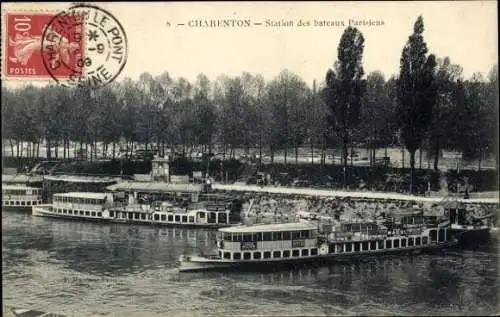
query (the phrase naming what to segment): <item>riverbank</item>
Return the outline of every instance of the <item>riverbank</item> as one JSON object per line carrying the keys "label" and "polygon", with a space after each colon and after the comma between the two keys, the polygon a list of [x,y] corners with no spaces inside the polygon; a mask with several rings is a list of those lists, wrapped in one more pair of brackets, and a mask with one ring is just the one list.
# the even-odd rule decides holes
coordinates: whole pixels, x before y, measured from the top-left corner
{"label": "riverbank", "polygon": [[[212,188],[217,192],[223,193],[243,202],[242,210],[247,223],[264,222],[287,222],[297,220],[299,216],[322,218],[327,219],[335,223],[350,221],[382,221],[387,214],[423,211],[424,215],[445,217],[445,208],[457,202],[461,203],[467,211],[467,220],[470,221],[474,218],[478,218],[496,213],[498,219],[499,203],[498,196],[486,198],[457,199],[441,196],[427,197],[389,193],[358,192],[350,191],[317,190],[305,188],[288,188],[282,187],[214,184]],[[493,196],[496,193],[488,193]]]}

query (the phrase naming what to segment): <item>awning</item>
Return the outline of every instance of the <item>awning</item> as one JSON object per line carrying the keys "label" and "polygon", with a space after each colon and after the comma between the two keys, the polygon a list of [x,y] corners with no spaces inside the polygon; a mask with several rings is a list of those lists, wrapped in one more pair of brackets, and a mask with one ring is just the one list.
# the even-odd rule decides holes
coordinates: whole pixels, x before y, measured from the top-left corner
{"label": "awning", "polygon": [[36,175],[16,174],[2,174],[2,183],[25,183],[42,182],[43,179],[42,176]]}
{"label": "awning", "polygon": [[138,192],[159,193],[181,192],[194,193],[199,193],[203,191],[205,185],[197,184],[179,184],[175,183],[155,182],[120,182],[120,183],[108,186],[106,190],[113,191]]}

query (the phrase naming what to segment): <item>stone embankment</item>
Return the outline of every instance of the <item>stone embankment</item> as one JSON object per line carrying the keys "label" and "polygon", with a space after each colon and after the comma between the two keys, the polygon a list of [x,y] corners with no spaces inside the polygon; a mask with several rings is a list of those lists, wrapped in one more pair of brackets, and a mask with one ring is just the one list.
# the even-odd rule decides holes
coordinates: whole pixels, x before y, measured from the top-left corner
{"label": "stone embankment", "polygon": [[419,211],[423,211],[424,215],[441,217],[445,216],[445,208],[452,206],[459,202],[461,206],[467,210],[467,219],[479,218],[487,215],[498,214],[499,209],[498,198],[474,199],[459,199],[436,197],[424,197],[394,194],[374,193],[369,192],[365,193],[359,192],[355,194],[345,192],[341,195],[322,195],[317,191],[312,194],[298,192],[293,188],[287,189],[282,187],[278,193],[271,187],[269,191],[264,191],[265,187],[260,191],[252,190],[245,191],[243,187],[235,189],[227,187],[223,188],[215,188],[219,191],[223,191],[243,201],[243,212],[248,222],[281,222],[296,221],[298,217],[305,218],[309,216],[327,219],[335,223],[349,221],[381,221],[389,214],[409,214]]}

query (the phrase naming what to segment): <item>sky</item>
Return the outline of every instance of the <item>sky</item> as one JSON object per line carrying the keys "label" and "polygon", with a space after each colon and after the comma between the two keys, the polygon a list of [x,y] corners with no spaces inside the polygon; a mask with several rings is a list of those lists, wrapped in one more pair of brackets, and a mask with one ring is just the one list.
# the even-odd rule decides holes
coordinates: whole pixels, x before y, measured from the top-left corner
{"label": "sky", "polygon": [[[419,14],[423,16],[425,26],[424,37],[430,52],[440,57],[450,56],[452,62],[462,66],[465,79],[479,71],[485,77],[498,60],[497,1],[373,2],[235,2],[193,3],[189,2],[167,3],[155,2],[95,3],[109,12],[122,24],[128,39],[128,59],[117,80],[121,81],[126,77],[137,79],[141,73],[148,72],[155,76],[168,71],[173,78],[183,77],[193,82],[199,73],[203,73],[212,81],[221,73],[231,76],[239,76],[242,72],[261,73],[266,80],[270,80],[285,68],[297,74],[311,86],[313,81],[323,82],[326,72],[336,60],[337,48],[342,33],[349,24],[350,19],[379,21],[377,26],[357,26],[364,36],[365,44],[363,63],[366,73],[379,70],[387,77],[398,73],[401,51],[413,29],[413,25]],[[2,4],[2,14],[11,10],[59,10],[68,7],[70,3]],[[218,20],[222,19],[250,20],[251,27],[189,27],[193,20]],[[315,21],[343,21],[344,25],[325,26],[313,25]],[[294,25],[285,27],[267,26],[266,21],[271,22],[292,21]],[[311,26],[298,26],[298,20],[311,22]],[[18,85],[20,81],[3,81],[7,86]]]}

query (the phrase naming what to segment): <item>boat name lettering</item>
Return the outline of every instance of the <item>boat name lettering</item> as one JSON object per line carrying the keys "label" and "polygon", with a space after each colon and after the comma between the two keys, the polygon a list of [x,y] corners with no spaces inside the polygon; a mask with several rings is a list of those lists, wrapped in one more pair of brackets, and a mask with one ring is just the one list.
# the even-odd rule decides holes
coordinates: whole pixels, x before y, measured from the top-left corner
{"label": "boat name lettering", "polygon": [[292,240],[292,248],[298,248],[305,247],[305,240],[301,239],[302,240]]}
{"label": "boat name lettering", "polygon": [[257,243],[255,242],[241,242],[240,247],[242,251],[249,250],[256,250],[257,248]]}

